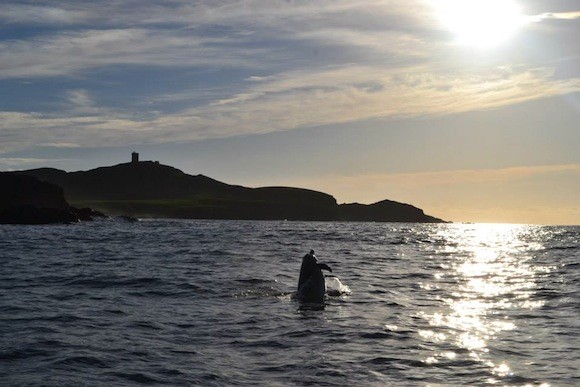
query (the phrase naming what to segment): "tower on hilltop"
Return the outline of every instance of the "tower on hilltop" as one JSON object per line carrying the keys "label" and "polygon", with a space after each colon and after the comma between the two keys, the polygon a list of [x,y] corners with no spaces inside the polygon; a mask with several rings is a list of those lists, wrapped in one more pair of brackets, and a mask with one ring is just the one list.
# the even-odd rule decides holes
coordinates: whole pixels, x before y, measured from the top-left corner
{"label": "tower on hilltop", "polygon": [[132,152],[132,163],[135,164],[139,163],[139,153],[135,152]]}

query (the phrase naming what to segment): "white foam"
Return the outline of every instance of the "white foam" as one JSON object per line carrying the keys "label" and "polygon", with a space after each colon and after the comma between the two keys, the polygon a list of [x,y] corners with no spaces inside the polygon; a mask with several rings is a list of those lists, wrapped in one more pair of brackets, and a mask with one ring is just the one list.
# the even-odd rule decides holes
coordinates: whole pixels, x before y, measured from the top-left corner
{"label": "white foam", "polygon": [[351,292],[350,288],[346,285],[341,282],[338,277],[334,276],[326,276],[325,279],[326,289],[326,293],[331,296],[339,296],[345,294],[350,294]]}

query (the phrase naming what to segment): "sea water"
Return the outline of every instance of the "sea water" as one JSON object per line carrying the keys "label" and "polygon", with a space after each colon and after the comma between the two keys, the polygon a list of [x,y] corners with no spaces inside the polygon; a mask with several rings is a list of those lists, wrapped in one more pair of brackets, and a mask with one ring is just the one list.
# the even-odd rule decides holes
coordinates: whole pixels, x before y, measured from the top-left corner
{"label": "sea water", "polygon": [[[4,386],[27,385],[257,385],[280,386],[321,385],[327,386],[442,385],[580,385],[580,228],[517,225],[438,224],[158,220],[144,220],[138,223],[102,222],[52,226],[0,226],[0,384]],[[329,264],[340,283],[350,290],[327,298],[325,308],[304,308],[291,297],[297,286],[301,257],[313,248],[320,262]]]}

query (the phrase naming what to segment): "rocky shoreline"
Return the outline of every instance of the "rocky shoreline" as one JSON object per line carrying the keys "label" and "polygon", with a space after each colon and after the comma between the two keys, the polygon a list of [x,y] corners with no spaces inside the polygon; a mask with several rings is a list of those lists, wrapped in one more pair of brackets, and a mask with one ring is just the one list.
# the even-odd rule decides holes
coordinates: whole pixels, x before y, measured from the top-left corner
{"label": "rocky shoreline", "polygon": [[107,215],[89,208],[78,209],[69,205],[65,199],[62,188],[50,183],[43,182],[31,177],[1,173],[0,178],[0,220],[0,224],[28,224],[33,225],[62,223],[74,223],[82,221],[92,221],[96,219],[107,219]]}

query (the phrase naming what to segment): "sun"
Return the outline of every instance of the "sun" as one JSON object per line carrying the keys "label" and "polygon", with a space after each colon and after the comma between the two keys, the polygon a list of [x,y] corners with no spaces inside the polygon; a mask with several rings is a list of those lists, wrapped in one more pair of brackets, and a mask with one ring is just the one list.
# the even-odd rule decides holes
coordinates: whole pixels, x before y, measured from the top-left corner
{"label": "sun", "polygon": [[443,26],[454,34],[457,42],[462,45],[483,48],[498,46],[511,38],[523,23],[524,19],[519,6],[515,1],[509,0],[433,0],[437,15]]}

